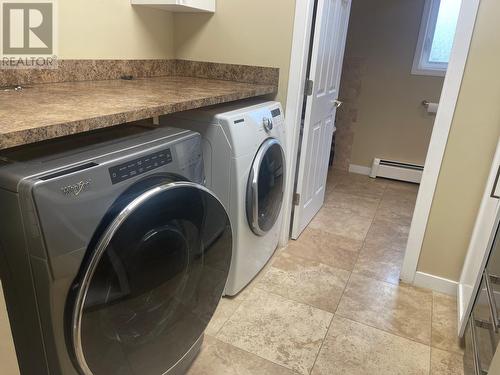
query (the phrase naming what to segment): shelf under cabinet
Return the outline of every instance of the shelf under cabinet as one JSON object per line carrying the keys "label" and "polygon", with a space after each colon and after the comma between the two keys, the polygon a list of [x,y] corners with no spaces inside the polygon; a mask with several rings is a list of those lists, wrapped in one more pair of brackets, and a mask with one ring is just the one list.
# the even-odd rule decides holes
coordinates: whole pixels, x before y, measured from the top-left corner
{"label": "shelf under cabinet", "polygon": [[131,4],[137,6],[146,6],[168,11],[175,12],[190,12],[215,13],[215,0],[131,0]]}

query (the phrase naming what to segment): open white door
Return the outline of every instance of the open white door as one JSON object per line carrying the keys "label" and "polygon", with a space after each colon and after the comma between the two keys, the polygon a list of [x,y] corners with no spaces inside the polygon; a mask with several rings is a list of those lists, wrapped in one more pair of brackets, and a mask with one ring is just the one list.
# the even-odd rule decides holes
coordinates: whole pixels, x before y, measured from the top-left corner
{"label": "open white door", "polygon": [[335,131],[335,120],[336,110],[341,103],[338,100],[340,80],[350,12],[351,0],[318,0],[314,32],[309,79],[312,83],[312,90],[307,98],[298,174],[296,206],[294,212],[292,238],[296,239],[309,223],[323,205],[332,137]]}

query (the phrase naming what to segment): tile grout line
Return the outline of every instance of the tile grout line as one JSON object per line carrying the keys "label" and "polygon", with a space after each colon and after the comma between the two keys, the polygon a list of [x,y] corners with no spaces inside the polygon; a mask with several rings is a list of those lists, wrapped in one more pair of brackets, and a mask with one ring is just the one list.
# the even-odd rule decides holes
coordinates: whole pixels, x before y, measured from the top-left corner
{"label": "tile grout line", "polygon": [[[372,227],[381,206],[383,200],[387,191],[388,185],[385,183],[382,193],[378,199],[377,207],[371,218],[370,224],[357,253],[356,259],[352,270],[346,270],[346,269],[325,264],[317,260],[304,257],[296,256],[302,259],[310,260],[328,267],[346,272],[349,274],[337,304],[334,312],[322,309],[305,302],[301,301],[264,289],[257,284],[252,287],[249,293],[257,289],[284,299],[290,301],[332,314],[329,324],[309,373],[311,373],[315,367],[319,356],[324,346],[326,339],[336,316],[340,317],[390,335],[411,341],[424,346],[430,346],[410,338],[406,337],[371,326],[337,314],[340,303],[344,296],[352,277],[352,273],[359,274],[353,271],[358,262],[362,251],[366,245],[366,239],[370,230]],[[219,329],[214,335],[209,335],[220,341],[225,343],[225,341],[220,340],[217,336],[236,313],[240,309],[242,304],[247,300],[243,299],[238,307],[231,313]],[[258,357],[266,361],[277,365],[292,372],[297,373],[296,371],[273,361],[262,357],[256,354],[228,343],[226,344],[232,347]],[[365,276],[367,278],[375,281],[394,286],[399,285],[382,280]],[[278,253],[274,255],[280,255]],[[431,319],[432,322],[432,314]]]}
{"label": "tile grout line", "polygon": [[357,255],[356,260],[354,263],[354,267],[351,273],[352,276],[352,272],[358,274],[354,271],[359,260],[361,253],[365,248],[366,244],[366,239],[372,227],[376,217],[387,188],[387,185],[384,185],[384,190],[379,200],[378,204],[367,231],[365,236],[363,239],[362,245],[358,253],[358,257]]}
{"label": "tile grout line", "polygon": [[[269,359],[263,357],[255,353],[253,353],[243,348],[239,347],[227,342],[222,340],[217,336],[222,330],[236,312],[246,300],[246,297],[233,312],[232,312],[219,329],[214,335],[208,335],[219,341],[236,349],[257,357],[270,363],[274,364],[295,374],[300,375],[300,373],[296,371],[281,364],[275,362]],[[247,292],[250,293],[256,288],[261,290],[256,284]],[[263,291],[278,296],[280,295],[263,290]],[[285,298],[282,295],[281,297]]]}
{"label": "tile grout line", "polygon": [[431,314],[430,319],[431,324],[430,329],[430,336],[429,355],[429,375],[431,374],[432,368],[432,343],[433,327],[434,307],[434,292],[432,292]]}
{"label": "tile grout line", "polygon": [[379,279],[375,277],[366,276],[357,272],[355,272],[355,269],[362,251],[365,249],[367,236],[374,223],[380,208],[383,200],[386,196],[387,191],[388,187],[388,183],[386,182],[384,186],[384,189],[382,194],[380,198],[379,197],[379,202],[371,223],[366,236],[365,237],[362,246],[358,254],[352,273],[358,274],[366,278],[387,284],[389,284],[395,286],[401,286],[401,283],[398,283],[398,284],[390,282],[386,280]]}
{"label": "tile grout line", "polygon": [[[407,340],[411,341],[418,344],[429,348],[429,374],[431,370],[432,332],[432,321],[433,305],[434,297],[432,294],[431,313],[431,335],[429,344],[424,343],[408,337],[405,337],[396,333],[387,331],[370,325],[365,323],[359,322],[350,318],[337,314],[338,304],[334,317],[338,316],[344,319],[351,321],[387,334]],[[359,260],[361,253],[366,245],[366,238],[369,232],[372,227],[381,206],[382,201],[387,193],[388,184],[384,185],[384,190],[379,200],[379,203],[376,210],[366,236],[363,241],[363,244],[358,254],[353,270],[352,270],[345,288],[339,301],[340,306],[340,302],[344,296],[347,285],[351,279],[352,274],[359,274],[355,270],[357,264]],[[407,287],[404,285],[391,283],[385,280],[381,280],[367,276],[361,276],[375,281],[385,283],[383,284],[400,287]]]}
{"label": "tile grout line", "polygon": [[[429,345],[423,343],[416,340],[405,337],[383,330],[378,329],[380,328],[373,327],[371,328],[377,329],[384,332],[400,337],[405,338],[409,340],[429,347],[429,375],[431,370],[431,365],[432,359],[431,361],[432,341],[432,326],[433,316],[434,300],[434,296],[435,295],[431,294],[431,298],[430,327],[431,328]],[[376,217],[383,199],[385,198],[387,192],[388,184],[386,184],[378,207],[377,208],[375,216]],[[388,282],[385,280],[378,280],[374,278],[374,280],[382,282],[388,284],[400,287],[402,286],[399,284],[395,284]],[[371,277],[366,277],[369,278]],[[364,323],[359,323],[362,324]]]}
{"label": "tile grout line", "polygon": [[314,361],[310,371],[309,373],[311,374],[317,362],[320,353],[323,348],[325,342],[331,327],[333,323],[333,321],[337,313],[338,307],[342,298],[343,297],[346,290],[349,282],[352,275],[352,271],[351,271],[347,280],[345,284],[341,295],[336,306],[335,310],[332,315],[328,328],[317,353]]}
{"label": "tile grout line", "polygon": [[[379,199],[379,203],[376,210],[367,233],[363,241],[363,245],[358,253],[358,256],[355,262],[355,265],[349,276],[348,282],[347,282],[336,309],[334,316],[337,315],[338,305],[340,305],[340,302],[344,296],[346,290],[349,282],[353,273],[356,274],[358,273],[353,271],[358,261],[362,251],[365,247],[366,243],[366,238],[374,222],[383,199],[386,193],[387,189],[387,183],[384,187],[384,191]],[[350,318],[347,318],[341,315],[338,315],[340,317],[371,328],[398,337],[426,346],[431,347],[431,346],[411,338],[405,337],[392,332],[387,331],[364,323],[359,322]],[[363,277],[392,286],[396,286],[400,287],[400,285],[395,284],[373,278],[367,276],[363,276]],[[432,314],[431,316],[431,330],[432,328]],[[431,305],[431,315],[432,313],[432,303]]]}
{"label": "tile grout line", "polygon": [[331,327],[333,323],[333,321],[335,317],[335,313],[333,313],[331,318],[327,329],[324,337],[323,338],[320,346],[310,369],[309,374],[311,374],[315,367],[319,356],[323,347]]}
{"label": "tile grout line", "polygon": [[[328,330],[333,320],[335,313],[321,309],[304,302],[295,300],[261,288],[260,289],[257,283],[249,292],[250,294],[254,289],[258,289],[264,292],[284,299],[288,301],[292,302],[327,313],[332,315],[328,327],[327,331],[324,338],[323,338],[321,348],[328,332]],[[222,340],[217,337],[218,334],[230,319],[229,317],[217,332],[217,335],[208,335],[230,346],[245,352],[263,359],[271,363],[278,365],[287,370],[291,371],[296,374],[301,374],[296,371],[281,364],[275,362],[269,359],[263,357],[255,353],[250,352],[244,349]],[[246,298],[235,310],[231,315],[231,318],[241,306],[246,300]],[[314,365],[315,361],[311,368],[311,372]]]}
{"label": "tile grout line", "polygon": [[[252,293],[254,289],[258,289],[265,292],[285,299],[293,302],[297,303],[331,314],[333,320],[334,312],[328,311],[311,305],[307,303],[302,301],[298,301],[289,297],[285,297],[279,294],[264,289],[259,287],[259,281],[257,281],[254,286],[253,285],[247,293]],[[246,301],[245,297],[240,303],[229,315],[228,317],[217,331],[212,335],[208,335],[215,338],[220,341],[225,342],[220,340],[217,336],[240,308],[242,304]],[[279,255],[278,253],[278,248],[273,255],[269,260],[269,267],[265,267],[260,271],[264,271],[263,275],[259,273],[256,278],[264,277],[267,272],[272,266],[272,262],[275,257]],[[238,349],[247,351],[229,343],[225,343]],[[265,358],[261,357],[254,353],[250,353],[271,362],[275,363]],[[347,272],[351,272],[350,271],[339,268],[336,269]],[[288,368],[276,363],[278,365],[288,369]],[[332,268],[337,268],[331,266],[325,265]],[[316,262],[322,264],[324,263]],[[291,371],[295,371],[290,369]]]}
{"label": "tile grout line", "polygon": [[384,186],[384,192],[379,200],[378,204],[367,231],[362,242],[362,245],[358,252],[356,259],[354,263],[353,269],[350,271],[348,279],[345,284],[343,291],[339,299],[331,320],[325,335],[318,351],[315,359],[311,368],[310,374],[311,374],[317,363],[318,358],[325,343],[327,337],[336,315],[337,315],[337,311],[342,299],[344,296],[350,281],[353,273],[354,273],[354,269],[359,259],[359,257],[365,245],[366,238],[372,226],[377,212],[381,204],[382,198],[385,193],[386,186]]}
{"label": "tile grout line", "polygon": [[[280,249],[276,249],[272,256],[268,261],[255,277],[251,280],[249,284],[242,289],[237,295],[230,297],[222,296],[221,299],[226,297],[227,298],[237,298],[241,293],[245,292],[251,293],[254,289],[258,287],[258,283],[257,279],[263,277],[268,271],[272,267],[272,263],[275,257],[277,256]],[[248,296],[243,299],[235,309],[230,313],[228,317],[217,331],[214,336],[214,337],[219,334],[226,324],[233,316],[236,312],[246,300]],[[245,289],[248,287],[255,282],[255,285],[251,286],[251,288],[247,290]],[[284,249],[287,247],[283,248]]]}
{"label": "tile grout line", "polygon": [[[217,331],[213,336],[215,337],[221,332],[225,325],[226,325],[236,312],[246,300],[248,298],[244,298],[234,310],[230,313],[228,317]],[[248,292],[249,293],[251,293],[255,287],[254,285]],[[235,298],[239,295],[237,293],[237,295],[233,297]],[[240,293],[244,291],[243,289]],[[225,297],[224,295],[222,298],[225,298]],[[230,297],[226,297],[226,298],[228,298]]]}
{"label": "tile grout line", "polygon": [[341,315],[335,315],[343,319],[348,320],[355,323],[363,326],[368,327],[377,331],[396,337],[427,347],[431,348],[430,347],[429,345],[412,338],[410,338],[394,332],[390,332],[381,328],[373,326],[372,325],[360,322],[352,318]]}
{"label": "tile grout line", "polygon": [[[431,319],[431,345],[430,343],[431,350],[434,349],[446,352],[452,354],[463,356],[465,351],[465,348],[461,350],[460,351],[448,348],[441,347],[434,345],[433,346],[432,339],[433,327],[432,323],[434,322],[434,317],[432,314]],[[432,291],[432,297],[433,301],[432,308],[432,313],[434,313],[434,300],[436,295],[440,295],[443,293]],[[448,297],[450,296],[446,295],[444,296]],[[455,301],[456,303],[456,298]]]}
{"label": "tile grout line", "polygon": [[[275,362],[269,359],[263,357],[255,353],[250,352],[245,349],[236,346],[224,341],[217,337],[224,327],[240,308],[242,304],[246,301],[246,298],[241,301],[241,302],[237,308],[233,311],[214,335],[208,335],[219,341],[224,343],[232,347],[258,357],[264,360],[279,366],[296,374],[300,374],[300,373],[292,369]],[[258,281],[247,293],[252,293],[254,289],[258,289],[263,292],[277,296],[289,301],[297,303],[314,309],[319,310],[332,315],[329,324],[327,331],[324,338],[323,338],[321,348],[329,328],[332,322],[334,317],[334,313],[311,305],[302,301],[298,301],[288,297],[285,297],[279,294],[260,288],[259,289]],[[276,252],[268,262],[272,262],[273,259],[276,254]],[[272,267],[272,263],[269,268],[262,270],[266,272]],[[263,277],[264,274],[260,275],[255,276],[257,277]],[[339,269],[340,270],[348,272],[347,270]],[[311,372],[314,365],[315,361],[311,368]]]}
{"label": "tile grout line", "polygon": [[[245,302],[246,299],[247,298],[243,299],[239,305],[230,313],[228,317],[221,326],[216,332],[213,336],[214,337],[215,337],[219,334],[222,329],[231,318],[236,312],[240,307],[243,302]],[[225,298],[225,296],[221,297],[224,298]],[[226,298],[228,298],[227,296]],[[235,296],[234,298],[236,298]],[[219,303],[220,305],[220,302]]]}
{"label": "tile grout line", "polygon": [[[416,289],[418,291],[429,292],[429,290],[422,288],[417,288],[410,285],[402,284],[396,284],[383,280],[378,279],[360,274],[356,272],[347,270],[341,268],[335,267],[322,263],[318,261],[296,256],[296,257],[301,259],[314,261],[319,264],[342,271],[349,273],[349,276],[344,287],[339,300],[340,301],[344,295],[347,285],[351,278],[352,274],[355,274],[355,276],[360,276],[366,279],[384,284],[391,287],[410,288]],[[288,296],[284,296],[273,291],[270,291],[261,287],[257,284],[251,289],[258,289],[265,292],[300,304],[305,305],[324,312],[332,314],[337,314],[338,304],[334,312],[326,310],[322,308],[315,306],[303,301],[298,300]],[[450,350],[442,349],[441,350],[449,351]],[[242,303],[245,301],[243,299]]]}
{"label": "tile grout line", "polygon": [[253,353],[245,349],[236,346],[226,342],[220,339],[213,335],[207,335],[218,341],[222,343],[244,352],[252,356],[258,357],[259,358],[265,361],[278,366],[295,374],[300,375],[301,373],[294,370],[283,365],[263,357],[255,353]]}
{"label": "tile grout line", "polygon": [[[432,344],[427,344],[412,338],[404,336],[400,334],[390,331],[362,322],[356,320],[351,317],[347,317],[343,315],[336,312],[335,314],[343,318],[357,323],[389,334],[402,338],[415,342],[428,347],[432,348]],[[361,276],[370,280],[385,284],[389,286],[395,286],[403,288],[409,288],[405,285],[399,285],[392,284],[388,282],[374,279],[366,276]],[[438,349],[450,352],[449,350],[442,349],[435,347]],[[432,318],[431,320],[431,330],[432,328]],[[431,305],[431,312],[432,310],[432,303]],[[456,353],[459,354],[461,353]]]}
{"label": "tile grout line", "polygon": [[430,345],[431,351],[432,349],[448,353],[449,354],[455,355],[463,357],[464,353],[463,352],[453,351],[448,349],[444,349],[436,346]]}
{"label": "tile grout line", "polygon": [[[333,269],[347,272],[351,273],[353,271],[342,267],[324,263],[322,261],[304,256],[301,255],[291,254],[288,253],[289,256],[298,258],[305,261],[314,262]],[[344,252],[346,252],[356,253],[356,254],[360,252],[360,250],[354,251],[346,249],[340,248],[338,249]],[[328,234],[328,233],[321,229],[315,229],[318,231]],[[345,237],[343,236],[338,236],[341,237]]]}
{"label": "tile grout line", "polygon": [[[432,322],[433,300],[434,298],[432,294],[431,313],[431,336],[429,345],[416,340],[411,338],[405,337],[396,333],[391,332],[369,325],[365,323],[359,322],[351,318],[348,318],[338,314],[338,316],[343,318],[354,322],[388,334],[408,340],[428,347],[432,350],[431,342],[432,344]],[[357,260],[355,261],[355,267],[357,263],[362,250],[365,248],[366,242],[366,238],[374,222],[383,199],[387,191],[387,183],[384,187],[384,190],[379,201],[379,202],[368,231],[363,242],[361,249],[358,254]],[[380,280],[366,276],[361,275],[364,277],[378,282],[381,282],[388,285],[401,287],[401,285],[394,284],[386,281]],[[339,305],[345,293],[345,290],[347,287],[347,283],[344,291],[339,301]],[[353,273],[358,274],[353,270],[349,278],[348,282],[349,282]],[[337,315],[337,311],[336,309],[335,315]],[[403,287],[407,287],[404,284]],[[429,360],[429,366],[430,364],[430,358]],[[430,372],[430,365],[429,370]]]}
{"label": "tile grout line", "polygon": [[329,311],[312,305],[308,303],[303,301],[299,301],[290,297],[286,297],[275,292],[264,289],[256,285],[254,288],[264,292],[284,299],[288,301],[292,302],[312,308],[316,310],[319,310],[326,313],[333,315],[335,314],[335,312]]}

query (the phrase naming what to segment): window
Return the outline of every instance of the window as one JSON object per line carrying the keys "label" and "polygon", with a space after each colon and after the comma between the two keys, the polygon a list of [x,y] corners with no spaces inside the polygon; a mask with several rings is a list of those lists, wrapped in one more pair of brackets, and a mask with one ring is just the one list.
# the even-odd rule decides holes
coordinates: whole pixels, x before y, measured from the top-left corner
{"label": "window", "polygon": [[444,76],[446,72],[450,56],[454,38],[461,4],[461,0],[426,0],[421,24],[419,37],[413,65],[412,74],[423,75]]}

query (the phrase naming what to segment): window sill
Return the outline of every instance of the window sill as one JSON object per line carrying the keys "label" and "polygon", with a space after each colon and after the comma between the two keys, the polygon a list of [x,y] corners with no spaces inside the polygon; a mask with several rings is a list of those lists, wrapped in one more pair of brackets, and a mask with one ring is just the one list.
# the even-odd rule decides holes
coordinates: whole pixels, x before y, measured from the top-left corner
{"label": "window sill", "polygon": [[427,69],[413,68],[411,72],[412,75],[425,76],[445,77],[446,73],[446,70]]}

